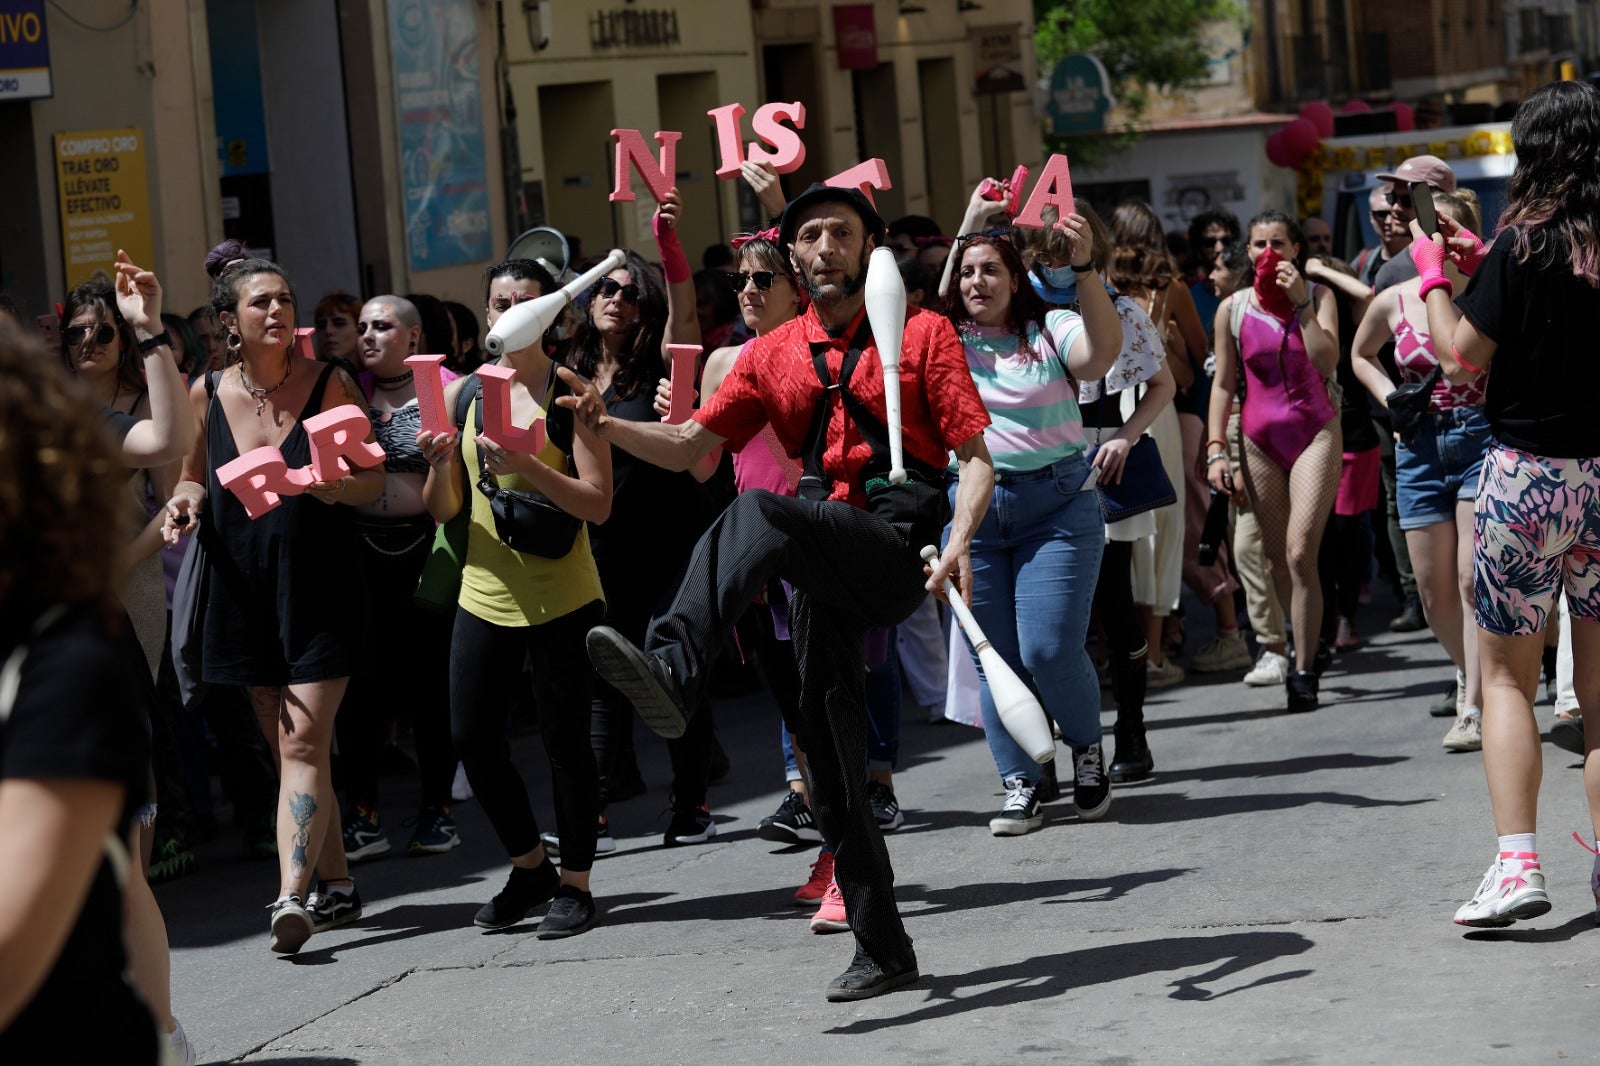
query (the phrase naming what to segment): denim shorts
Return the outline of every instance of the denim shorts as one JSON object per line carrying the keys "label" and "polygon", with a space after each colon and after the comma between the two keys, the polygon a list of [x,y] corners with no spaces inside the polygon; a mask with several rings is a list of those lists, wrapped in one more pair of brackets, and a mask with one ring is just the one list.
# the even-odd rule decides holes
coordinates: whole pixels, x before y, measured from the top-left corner
{"label": "denim shorts", "polygon": [[1480,407],[1466,406],[1430,412],[1415,440],[1398,444],[1395,449],[1397,503],[1401,530],[1412,530],[1455,519],[1457,501],[1476,499],[1484,456],[1493,443],[1489,424]]}

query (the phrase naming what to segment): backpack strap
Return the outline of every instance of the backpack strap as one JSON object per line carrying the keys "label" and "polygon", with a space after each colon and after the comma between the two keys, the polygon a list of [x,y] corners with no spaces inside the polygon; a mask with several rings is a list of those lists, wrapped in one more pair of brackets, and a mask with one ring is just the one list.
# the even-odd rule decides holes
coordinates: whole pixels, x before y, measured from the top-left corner
{"label": "backpack strap", "polygon": [[1248,290],[1240,290],[1229,297],[1230,332],[1237,346],[1240,342],[1243,319],[1247,309],[1248,297]]}

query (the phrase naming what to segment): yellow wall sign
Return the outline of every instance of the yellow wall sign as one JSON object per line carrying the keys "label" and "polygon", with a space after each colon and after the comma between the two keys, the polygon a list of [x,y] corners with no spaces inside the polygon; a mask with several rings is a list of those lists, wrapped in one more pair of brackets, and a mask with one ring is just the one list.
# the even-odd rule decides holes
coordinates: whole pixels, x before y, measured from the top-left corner
{"label": "yellow wall sign", "polygon": [[139,127],[109,130],[56,133],[54,140],[65,279],[69,289],[101,272],[110,275],[118,248],[125,250],[135,263],[151,269],[155,268],[144,135]]}

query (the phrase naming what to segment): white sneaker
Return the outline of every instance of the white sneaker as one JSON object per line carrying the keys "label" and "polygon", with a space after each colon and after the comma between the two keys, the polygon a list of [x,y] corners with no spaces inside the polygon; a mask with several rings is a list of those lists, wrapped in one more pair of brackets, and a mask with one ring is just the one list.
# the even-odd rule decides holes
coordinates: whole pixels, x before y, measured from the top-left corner
{"label": "white sneaker", "polygon": [[451,788],[452,802],[463,803],[470,801],[475,797],[467,777],[463,764],[458,762]]}
{"label": "white sneaker", "polygon": [[1257,659],[1254,667],[1243,677],[1244,684],[1255,687],[1266,687],[1281,686],[1286,683],[1289,667],[1289,662],[1286,656],[1263,649]]}
{"label": "white sneaker", "polygon": [[1001,811],[988,823],[994,836],[1023,835],[1038,829],[1042,824],[1043,816],[1034,785],[1021,776],[1004,779],[1005,797]]}
{"label": "white sneaker", "polygon": [[1238,631],[1221,632],[1191,658],[1189,669],[1198,674],[1247,669],[1252,663],[1244,638]]}
{"label": "white sneaker", "polygon": [[1158,667],[1152,663],[1147,663],[1147,687],[1151,689],[1160,689],[1174,686],[1183,682],[1186,676],[1184,670],[1170,658]]}
{"label": "white sneaker", "polygon": [[1454,922],[1459,925],[1481,928],[1497,928],[1507,926],[1518,920],[1535,918],[1550,911],[1551,905],[1545,889],[1545,878],[1536,854],[1522,852],[1501,852],[1488,870],[1473,897],[1455,913]]}
{"label": "white sneaker", "polygon": [[1445,750],[1455,752],[1481,751],[1482,747],[1481,718],[1477,708],[1469,707],[1464,715],[1458,718],[1443,740],[1442,745]]}
{"label": "white sneaker", "polygon": [[196,1051],[188,1039],[180,1021],[173,1017],[174,1029],[166,1035],[166,1039],[169,1049],[168,1061],[179,1066],[195,1066],[197,1059]]}

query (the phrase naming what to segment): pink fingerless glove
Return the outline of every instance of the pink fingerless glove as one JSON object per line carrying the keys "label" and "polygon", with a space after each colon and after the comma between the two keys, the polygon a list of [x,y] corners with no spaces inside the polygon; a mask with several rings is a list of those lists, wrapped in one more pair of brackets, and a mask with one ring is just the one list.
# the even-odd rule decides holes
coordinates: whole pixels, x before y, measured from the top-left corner
{"label": "pink fingerless glove", "polygon": [[1480,238],[1469,230],[1461,228],[1456,239],[1463,239],[1471,243],[1467,250],[1457,250],[1452,254],[1457,266],[1465,274],[1471,277],[1486,257],[1489,249],[1482,242]]}
{"label": "pink fingerless glove", "polygon": [[1424,298],[1434,289],[1443,288],[1453,296],[1453,285],[1443,273],[1443,265],[1446,257],[1445,248],[1430,239],[1415,239],[1410,246],[1410,253],[1422,279],[1421,294]]}
{"label": "pink fingerless glove", "polygon": [[675,227],[666,225],[658,212],[652,220],[652,227],[666,280],[670,285],[690,280],[692,273],[689,262],[683,249]]}

